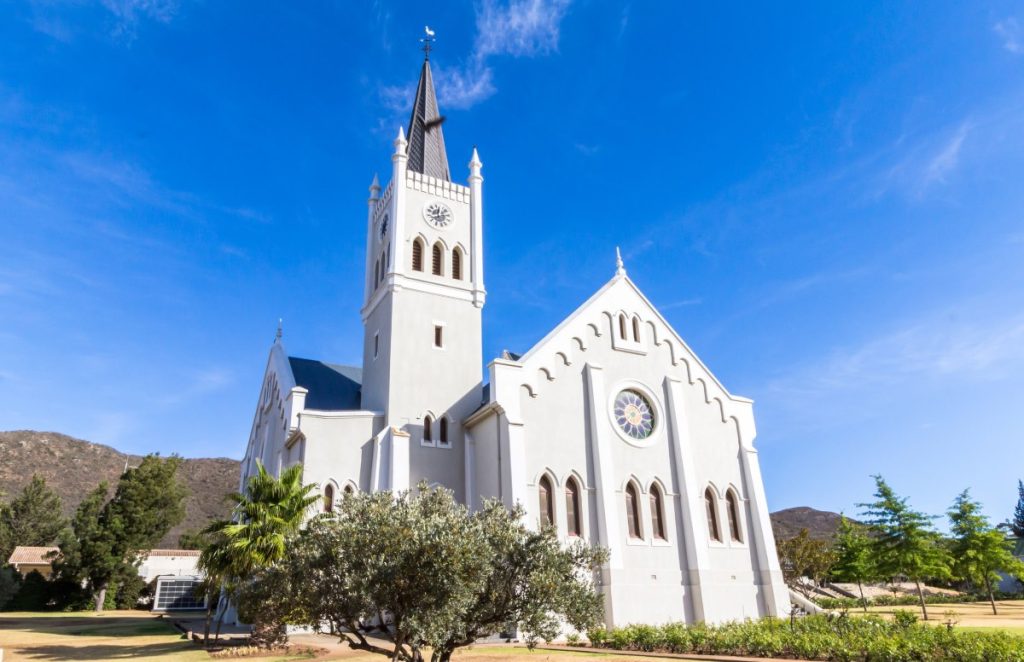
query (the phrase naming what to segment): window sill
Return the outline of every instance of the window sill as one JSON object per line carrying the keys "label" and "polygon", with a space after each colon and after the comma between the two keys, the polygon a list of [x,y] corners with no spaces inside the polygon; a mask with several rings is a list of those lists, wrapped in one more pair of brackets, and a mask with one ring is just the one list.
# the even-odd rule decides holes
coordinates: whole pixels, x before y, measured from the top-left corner
{"label": "window sill", "polygon": [[636,546],[649,546],[649,542],[642,538],[629,537],[627,540],[627,545]]}
{"label": "window sill", "polygon": [[656,538],[651,541],[652,546],[663,547],[670,547],[674,544],[669,540]]}

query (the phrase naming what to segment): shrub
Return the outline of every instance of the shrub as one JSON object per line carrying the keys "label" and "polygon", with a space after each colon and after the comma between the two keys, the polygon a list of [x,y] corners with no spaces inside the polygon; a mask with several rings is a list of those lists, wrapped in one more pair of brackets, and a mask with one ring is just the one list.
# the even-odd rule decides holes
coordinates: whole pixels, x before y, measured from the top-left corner
{"label": "shrub", "polygon": [[608,635],[607,630],[602,627],[600,628],[596,628],[587,631],[588,638],[592,646],[597,647],[603,647],[607,641]]}
{"label": "shrub", "polygon": [[45,578],[37,571],[33,570],[25,576],[18,591],[8,603],[8,608],[13,611],[41,611],[46,609],[49,598],[49,587]]}
{"label": "shrub", "polygon": [[895,625],[901,628],[906,629],[918,623],[918,616],[914,613],[907,610],[897,609],[893,611],[893,621]]}
{"label": "shrub", "polygon": [[579,634],[575,633],[571,633],[566,636],[566,644],[569,646],[581,646],[581,639]]}

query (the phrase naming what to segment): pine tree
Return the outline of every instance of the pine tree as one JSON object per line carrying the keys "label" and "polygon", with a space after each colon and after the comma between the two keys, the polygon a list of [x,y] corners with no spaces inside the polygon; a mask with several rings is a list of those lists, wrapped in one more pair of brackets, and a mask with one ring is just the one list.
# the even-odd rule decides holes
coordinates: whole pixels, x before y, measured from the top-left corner
{"label": "pine tree", "polygon": [[38,475],[34,475],[18,496],[0,509],[0,562],[6,561],[15,546],[46,546],[56,542],[67,522],[62,513],[61,501],[58,495],[46,485],[45,480]]}
{"label": "pine tree", "polygon": [[872,552],[872,541],[865,531],[863,526],[852,522],[843,515],[837,532],[833,548],[836,555],[836,560],[832,569],[832,575],[836,580],[854,582],[858,585],[861,603],[865,612],[867,611],[867,601],[864,596],[863,583],[872,581],[878,577],[878,572]]}
{"label": "pine tree", "polygon": [[904,576],[915,583],[924,620],[929,620],[921,582],[928,578],[947,578],[950,574],[948,556],[941,545],[939,536],[932,526],[933,517],[911,509],[905,497],[898,497],[880,475],[875,475],[876,489],[874,502],[858,504],[875,535],[872,541],[872,551],[881,575],[892,578]]}
{"label": "pine tree", "polygon": [[952,532],[951,550],[953,557],[953,574],[958,578],[972,583],[977,587],[984,587],[988,595],[993,613],[998,615],[993,590],[993,582],[998,580],[1000,571],[1004,571],[1019,577],[1024,577],[1024,564],[1013,555],[1014,542],[1008,539],[1004,533],[991,526],[988,519],[981,512],[981,504],[970,499],[969,490],[964,490],[956,499],[948,514]]}
{"label": "pine tree", "polygon": [[174,526],[184,518],[184,500],[187,491],[175,476],[182,459],[176,456],[165,458],[149,454],[138,467],[128,469],[120,478],[114,496],[107,502],[107,487],[105,483],[96,488],[80,505],[72,521],[72,532],[64,537],[60,546],[62,558],[58,568],[60,575],[87,581],[94,597],[97,611],[102,611],[107,591],[114,579],[138,565],[142,553],[151,548]]}
{"label": "pine tree", "polygon": [[1009,524],[1014,535],[1018,538],[1024,538],[1024,480],[1018,480],[1018,501],[1015,508],[1013,517]]}

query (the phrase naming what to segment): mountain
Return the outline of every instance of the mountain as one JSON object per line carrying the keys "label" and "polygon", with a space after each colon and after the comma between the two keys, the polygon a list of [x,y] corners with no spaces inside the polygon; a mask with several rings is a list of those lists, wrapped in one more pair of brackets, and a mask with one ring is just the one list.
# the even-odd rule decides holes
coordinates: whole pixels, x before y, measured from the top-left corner
{"label": "mountain", "polygon": [[801,529],[806,528],[811,538],[820,539],[830,539],[838,529],[842,515],[833,512],[817,510],[809,507],[795,507],[770,513],[770,517],[776,539],[787,539],[798,535]]}
{"label": "mountain", "polygon": [[[113,487],[127,464],[134,466],[141,462],[141,456],[124,454],[111,447],[82,440],[58,433],[22,430],[0,432],[0,488],[8,499],[20,491],[35,473],[41,475],[47,483],[61,498],[65,514],[70,516],[83,498],[102,481],[106,480]],[[178,536],[185,531],[199,529],[212,519],[225,517],[230,510],[223,497],[238,488],[240,465],[238,461],[225,458],[187,458],[179,469],[179,477],[190,490],[186,502],[186,515],[184,521],[169,532],[160,543],[160,547],[178,548]]]}

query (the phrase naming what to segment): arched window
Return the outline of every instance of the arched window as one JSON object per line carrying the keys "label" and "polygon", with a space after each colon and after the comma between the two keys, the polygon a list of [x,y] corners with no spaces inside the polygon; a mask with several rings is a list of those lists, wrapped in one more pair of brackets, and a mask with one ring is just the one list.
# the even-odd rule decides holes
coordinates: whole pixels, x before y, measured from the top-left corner
{"label": "arched window", "polygon": [[578,484],[575,478],[570,477],[567,481],[565,493],[566,499],[567,531],[569,536],[581,536],[582,528],[581,524],[582,520],[580,505],[580,492]]}
{"label": "arched window", "polygon": [[541,526],[548,526],[554,524],[554,503],[552,498],[553,494],[552,484],[548,476],[546,475],[541,477],[538,488],[540,515],[540,522]]}
{"label": "arched window", "polygon": [[348,484],[344,487],[343,491],[345,495],[353,495],[355,491],[352,485]]}
{"label": "arched window", "polygon": [[447,417],[443,416],[439,421],[439,443],[447,445],[449,443],[448,432],[448,421]]}
{"label": "arched window", "polygon": [[384,261],[385,267],[390,266],[390,241],[386,247],[384,254]]}
{"label": "arched window", "polygon": [[443,275],[443,248],[440,242],[434,244],[432,251],[432,274],[438,276]]}
{"label": "arched window", "polygon": [[731,539],[736,542],[742,542],[740,526],[738,502],[735,492],[730,489],[726,495],[728,521]]}
{"label": "arched window", "polygon": [[625,494],[625,499],[628,533],[631,538],[642,539],[643,535],[641,525],[641,520],[639,512],[639,498],[636,487],[632,482],[626,485]]}
{"label": "arched window", "polygon": [[663,498],[660,487],[656,484],[652,484],[650,490],[650,501],[652,525],[652,534],[656,539],[666,540],[664,509]]}
{"label": "arched window", "polygon": [[619,314],[619,328],[620,338],[624,340],[627,338],[626,331],[626,319],[624,314]]}
{"label": "arched window", "polygon": [[632,324],[633,340],[636,342],[640,342],[640,323],[639,318],[635,317],[632,320]]}
{"label": "arched window", "polygon": [[428,443],[432,442],[432,417],[428,415],[424,417],[423,428],[423,441]]}
{"label": "arched window", "polygon": [[323,512],[330,513],[333,511],[334,499],[334,490],[333,485],[329,484],[324,488],[323,501]]}
{"label": "arched window", "polygon": [[721,542],[721,537],[718,520],[717,509],[715,501],[715,496],[713,491],[709,486],[704,494],[710,539],[716,541]]}
{"label": "arched window", "polygon": [[412,270],[423,272],[423,253],[424,249],[422,240],[418,238],[414,240],[412,250]]}
{"label": "arched window", "polygon": [[452,278],[456,280],[462,280],[462,251],[457,247],[453,250],[452,257],[452,262],[451,266]]}
{"label": "arched window", "polygon": [[374,273],[374,287],[378,286],[380,279],[380,263],[379,259],[375,262]]}

